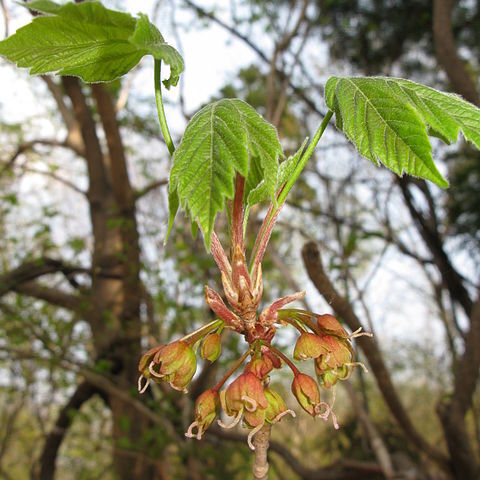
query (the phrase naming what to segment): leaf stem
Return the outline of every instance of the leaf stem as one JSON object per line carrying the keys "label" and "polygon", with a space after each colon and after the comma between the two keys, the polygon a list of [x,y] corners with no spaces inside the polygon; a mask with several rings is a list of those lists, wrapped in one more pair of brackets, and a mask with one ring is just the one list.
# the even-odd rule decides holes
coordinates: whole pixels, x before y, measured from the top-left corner
{"label": "leaf stem", "polygon": [[155,58],[154,65],[154,72],[155,94],[156,103],[160,127],[168,149],[171,156],[174,154],[175,148],[169,131],[167,122],[164,110],[162,97],[161,86],[161,60]]}
{"label": "leaf stem", "polygon": [[188,341],[187,344],[192,345],[198,341],[198,339],[214,330],[219,327],[224,326],[224,321],[220,319],[217,319],[203,326],[191,333],[186,335],[179,340],[182,341]]}
{"label": "leaf stem", "polygon": [[212,390],[217,391],[221,388],[227,380],[241,365],[245,360],[247,357],[251,352],[253,348],[251,345],[248,350],[244,352],[244,354],[238,359],[237,360],[227,372],[221,380],[214,386]]}
{"label": "leaf stem", "polygon": [[315,134],[299,161],[292,174],[285,184],[278,197],[277,201],[280,206],[285,200],[289,192],[297,179],[304,168],[307,162],[313,153],[327,126],[330,120],[333,115],[333,111],[329,110],[326,114]]}
{"label": "leaf stem", "polygon": [[291,175],[287,181],[278,192],[276,206],[272,203],[263,222],[252,253],[251,259],[250,272],[254,275],[256,269],[261,262],[274,226],[288,194],[314,151],[328,124],[334,112],[329,110],[325,116],[311,141],[300,159]]}
{"label": "leaf stem", "polygon": [[306,326],[310,329],[317,334],[320,334],[320,331],[316,323],[314,323],[311,319],[314,315],[307,311],[298,309],[282,309],[277,312],[279,320],[283,320],[288,322],[288,319],[292,319],[296,322],[298,322]]}
{"label": "leaf stem", "polygon": [[245,178],[241,174],[237,173],[235,183],[235,192],[233,201],[232,216],[232,241],[233,249],[234,251],[236,246],[240,247],[241,251],[244,252],[244,239],[243,232],[244,216],[243,201],[245,185]]}

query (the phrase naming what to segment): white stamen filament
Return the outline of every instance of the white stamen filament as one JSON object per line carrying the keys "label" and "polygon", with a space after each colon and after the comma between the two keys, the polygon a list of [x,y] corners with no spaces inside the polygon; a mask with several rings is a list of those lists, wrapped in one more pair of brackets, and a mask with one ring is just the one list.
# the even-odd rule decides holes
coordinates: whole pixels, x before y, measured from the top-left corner
{"label": "white stamen filament", "polygon": [[[149,385],[150,381],[150,379],[145,378],[143,374],[138,378],[138,390],[140,394],[143,394],[145,392]],[[146,381],[144,386],[142,388],[142,380],[145,379]]]}
{"label": "white stamen filament", "polygon": [[[194,421],[189,427],[186,433],[185,432],[185,437],[190,438],[195,438],[200,441],[204,432],[200,425],[197,421]],[[192,431],[196,426],[197,428],[197,432],[196,434]]]}
{"label": "white stamen filament", "polygon": [[[321,401],[323,402],[321,402],[315,406],[315,412],[319,418],[320,418],[326,421],[327,420],[330,413],[331,409],[328,403]],[[324,413],[320,413],[322,407],[326,408],[325,409]]]}
{"label": "white stamen filament", "polygon": [[150,373],[154,376],[158,378],[162,378],[166,375],[163,374],[160,374],[156,372],[153,370],[153,366],[156,364],[152,361],[149,366],[148,368]]}
{"label": "white stamen filament", "polygon": [[356,366],[360,366],[366,374],[367,372],[368,374],[368,370],[367,368],[363,363],[359,362],[348,362],[350,363],[346,363],[343,365],[355,367]]}
{"label": "white stamen filament", "polygon": [[257,403],[254,399],[251,398],[246,395],[243,395],[241,398],[242,401],[245,402],[245,407],[247,411],[251,412],[255,412],[257,409],[258,404]]}
{"label": "white stamen filament", "polygon": [[296,413],[292,410],[291,409],[287,409],[276,416],[271,422],[273,424],[279,422],[285,415],[289,414],[294,418],[296,417]]}
{"label": "white stamen filament", "polygon": [[236,426],[239,422],[242,416],[243,412],[243,408],[241,409],[240,409],[236,416],[234,420],[231,424],[226,424],[222,421],[219,419],[217,422],[219,426],[226,429],[230,429]]}
{"label": "white stamen filament", "polygon": [[260,424],[252,430],[251,430],[249,434],[248,433],[247,441],[249,448],[253,451],[255,450],[255,446],[253,444],[253,438],[256,433],[258,433],[263,426],[263,424]]}
{"label": "white stamen filament", "polygon": [[169,385],[174,389],[178,391],[180,391],[185,394],[189,393],[186,387],[179,387],[174,385],[173,382],[169,382]]}
{"label": "white stamen filament", "polygon": [[362,327],[360,327],[345,338],[352,339],[363,336],[372,337],[373,337],[373,333],[367,332],[362,332]]}
{"label": "white stamen filament", "polygon": [[330,412],[332,419],[334,427],[337,431],[339,428],[339,426],[336,415],[333,411],[332,409]]}

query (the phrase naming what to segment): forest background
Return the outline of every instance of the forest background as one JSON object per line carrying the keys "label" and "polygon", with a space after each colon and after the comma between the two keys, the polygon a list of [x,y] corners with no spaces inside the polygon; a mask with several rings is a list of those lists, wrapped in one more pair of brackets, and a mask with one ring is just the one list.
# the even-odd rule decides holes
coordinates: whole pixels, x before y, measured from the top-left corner
{"label": "forest background", "polygon": [[[227,337],[221,362],[202,366],[187,397],[158,385],[143,399],[136,391],[138,358],[151,346],[171,340],[212,319],[203,302],[203,286],[220,281],[199,237],[193,241],[188,223],[180,220],[166,247],[168,153],[159,133],[153,96],[152,64],[147,60],[127,76],[111,84],[88,86],[73,78],[31,77],[2,60],[0,64],[0,234],[0,479],[163,479],[248,478],[252,460],[242,430],[227,432],[212,427],[201,442],[184,439],[195,399],[228,365],[240,347],[234,335]],[[330,128],[281,216],[264,264],[265,300],[305,288],[308,305],[321,313],[335,313],[352,332],[360,325],[375,334],[375,341],[358,338],[356,349],[371,373],[359,371],[337,388],[336,408],[341,428],[302,416],[274,426],[269,458],[272,479],[478,478],[480,470],[480,393],[478,387],[480,356],[480,303],[478,299],[480,264],[480,155],[463,142],[448,147],[434,142],[434,156],[451,184],[447,191],[409,177],[400,179],[361,160],[343,138]],[[473,0],[345,1],[341,0],[193,2],[189,0],[147,2],[103,2],[108,7],[146,13],[185,57],[186,71],[178,87],[165,95],[176,142],[194,111],[213,98],[236,96],[245,99],[277,127],[283,145],[294,150],[317,127],[326,111],[322,98],[325,80],[332,75],[396,75],[459,94],[480,107],[480,2]],[[29,12],[11,2],[1,0],[5,36],[31,19]],[[277,374],[272,381],[289,398],[288,380]],[[283,336],[284,349],[290,350],[294,337]]]}

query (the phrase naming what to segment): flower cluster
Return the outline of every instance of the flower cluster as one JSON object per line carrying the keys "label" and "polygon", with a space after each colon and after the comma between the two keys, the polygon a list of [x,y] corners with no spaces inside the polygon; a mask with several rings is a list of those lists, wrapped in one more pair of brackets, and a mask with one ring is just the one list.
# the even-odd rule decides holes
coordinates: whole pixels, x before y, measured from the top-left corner
{"label": "flower cluster", "polygon": [[[336,318],[330,315],[318,315],[302,310],[278,308],[286,303],[286,299],[280,299],[260,314],[262,328],[254,330],[260,335],[250,343],[250,347],[214,387],[202,393],[196,400],[194,419],[185,435],[190,438],[201,439],[206,430],[221,413],[233,419],[229,422],[218,419],[219,426],[230,429],[243,420],[243,425],[250,430],[247,443],[253,449],[253,437],[266,423],[275,424],[288,414],[295,418],[295,411],[288,409],[285,401],[279,393],[270,387],[270,375],[274,369],[280,369],[285,363],[293,372],[292,392],[299,404],[309,415],[327,420],[331,416],[336,429],[338,425],[331,405],[321,399],[320,388],[329,389],[339,381],[349,377],[355,365],[362,365],[354,361],[354,353],[351,343],[352,338],[365,334],[358,331],[350,335],[345,331]],[[155,382],[165,381],[174,388],[185,392],[195,373],[197,364],[195,351],[199,348],[201,357],[210,362],[217,360],[221,353],[221,334],[227,323],[219,318],[180,340],[149,350],[139,362],[139,391],[144,393],[151,379]],[[286,355],[271,344],[272,334],[278,326],[291,324],[301,331],[292,355],[295,361],[313,360],[318,382],[310,376],[300,372],[293,362]],[[224,389],[225,382],[243,365],[243,371]],[[300,294],[285,298],[298,298]]]}
{"label": "flower cluster", "polygon": [[[272,202],[257,236],[248,264],[245,253],[244,228],[246,224],[245,197],[245,178],[238,174],[236,178],[234,199],[229,202],[231,235],[230,256],[226,253],[214,231],[211,236],[211,253],[220,271],[225,302],[221,295],[207,285],[205,289],[205,301],[218,319],[213,321],[179,340],[148,351],[140,361],[139,391],[144,392],[151,380],[168,382],[173,388],[185,391],[196,371],[196,352],[200,348],[200,355],[206,362],[214,362],[221,356],[222,330],[229,330],[243,336],[249,347],[234,363],[218,383],[198,397],[195,404],[195,418],[186,433],[187,437],[200,439],[217,416],[231,417],[231,421],[218,420],[219,425],[225,428],[232,428],[240,422],[249,429],[248,444],[254,450],[253,437],[264,425],[278,422],[287,414],[296,417],[279,393],[270,387],[270,374],[285,365],[293,372],[292,392],[299,404],[309,415],[326,420],[331,417],[336,429],[338,425],[332,409],[333,405],[321,400],[320,389],[329,389],[350,376],[355,365],[361,365],[355,361],[351,340],[357,336],[366,334],[357,331],[349,335],[332,315],[319,315],[303,310],[284,308],[289,304],[304,297],[305,291],[279,298],[258,314],[263,289],[261,261],[283,202]],[[300,332],[293,353],[293,361],[313,361],[317,380],[301,372],[290,358],[272,344],[279,327],[291,326]]]}

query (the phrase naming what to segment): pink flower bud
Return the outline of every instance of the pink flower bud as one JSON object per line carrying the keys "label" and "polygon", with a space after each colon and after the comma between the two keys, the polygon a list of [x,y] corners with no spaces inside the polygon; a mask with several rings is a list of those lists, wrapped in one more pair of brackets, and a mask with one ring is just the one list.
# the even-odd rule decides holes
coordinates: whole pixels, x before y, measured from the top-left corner
{"label": "pink flower bud", "polygon": [[221,336],[217,333],[214,333],[207,335],[203,341],[201,348],[201,358],[208,360],[212,363],[217,360],[221,353]]}
{"label": "pink flower bud", "polygon": [[[207,390],[198,397],[195,404],[195,421],[190,425],[188,430],[184,435],[190,438],[196,437],[199,440],[208,427],[209,427],[215,418],[219,409],[220,400],[217,391],[213,390]],[[194,428],[197,428],[197,434],[193,433]]]}
{"label": "pink flower bud", "polygon": [[303,409],[312,416],[316,416],[319,412],[318,409],[321,404],[320,399],[320,394],[318,386],[314,379],[306,374],[298,373],[295,377],[292,386],[292,392]]}
{"label": "pink flower bud", "polygon": [[330,369],[334,369],[339,368],[346,364],[349,364],[353,362],[354,352],[349,340],[329,335],[320,336],[322,343],[326,349],[327,353],[321,355],[316,358],[316,364],[321,372]]}
{"label": "pink flower bud", "polygon": [[329,314],[322,315],[317,315],[317,323],[320,330],[325,334],[331,335],[335,335],[340,337],[347,338],[348,334],[341,325],[337,319],[333,316]]}
{"label": "pink flower bud", "polygon": [[186,391],[186,387],[190,382],[194,375],[196,370],[196,359],[195,354],[189,345],[183,341],[176,341],[167,345],[155,348],[146,353],[140,361],[139,368],[143,376],[148,379],[152,379],[157,382],[162,381],[166,381],[174,388],[178,390]]}
{"label": "pink flower bud", "polygon": [[220,397],[222,407],[227,415],[236,417],[234,422],[231,426],[235,425],[240,419],[243,413],[245,422],[252,428],[264,423],[265,417],[265,410],[268,406],[268,402],[265,396],[262,383],[255,374],[249,371],[242,374],[228,386],[226,390],[221,392]]}
{"label": "pink flower bud", "polygon": [[305,360],[318,357],[324,354],[328,354],[328,348],[324,343],[321,337],[313,333],[306,333],[302,333],[298,339],[295,347],[293,356],[295,360]]}

